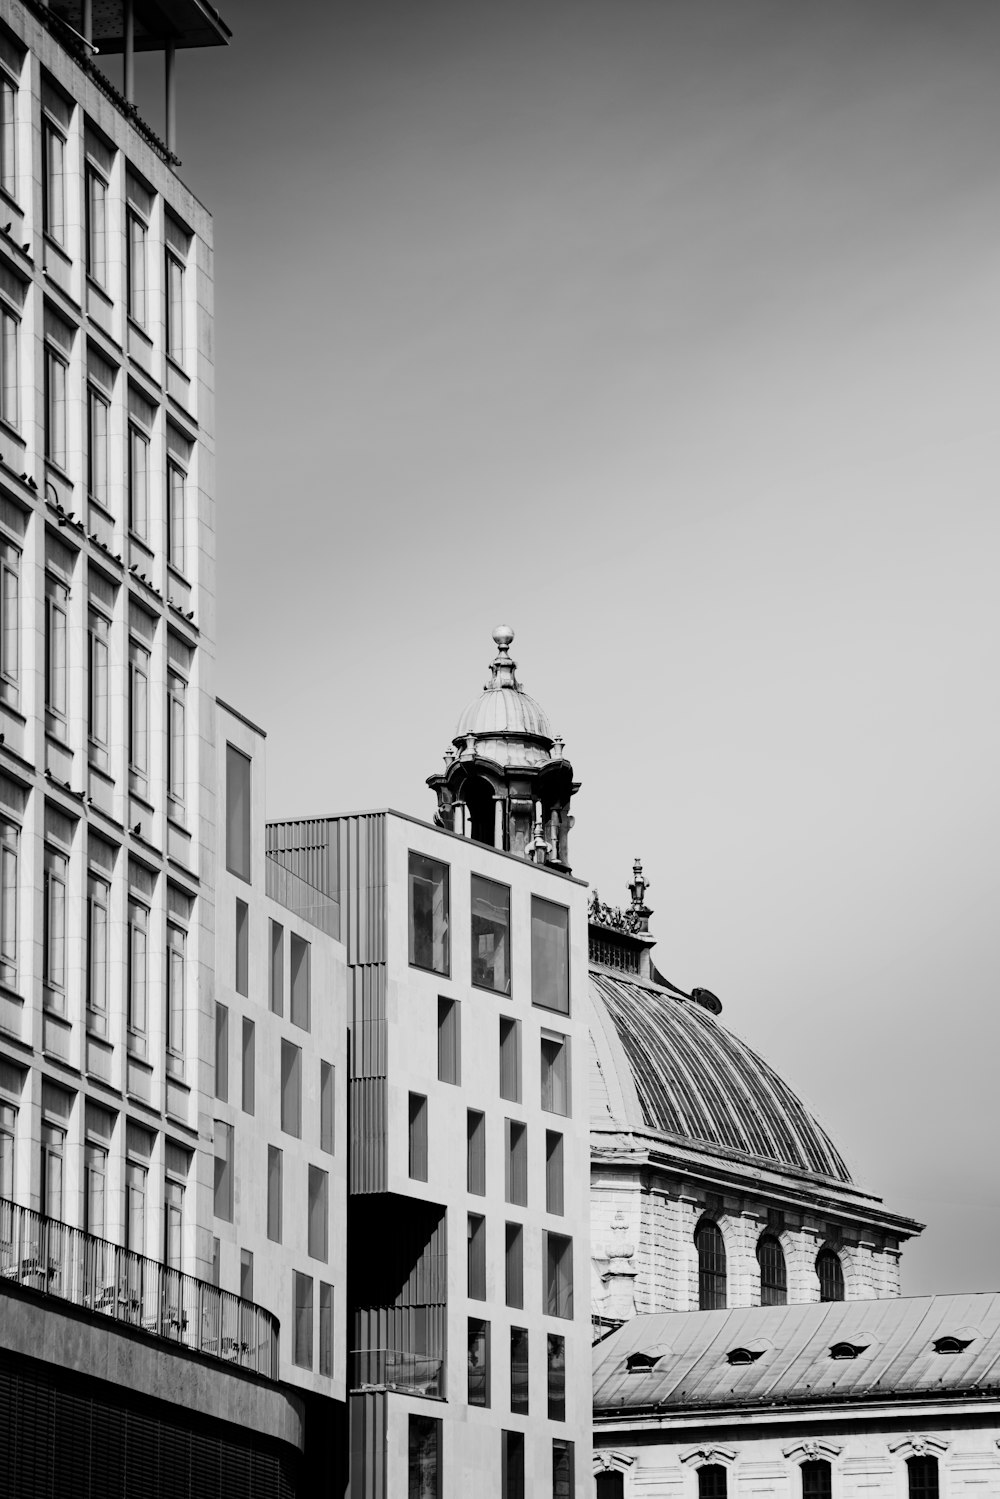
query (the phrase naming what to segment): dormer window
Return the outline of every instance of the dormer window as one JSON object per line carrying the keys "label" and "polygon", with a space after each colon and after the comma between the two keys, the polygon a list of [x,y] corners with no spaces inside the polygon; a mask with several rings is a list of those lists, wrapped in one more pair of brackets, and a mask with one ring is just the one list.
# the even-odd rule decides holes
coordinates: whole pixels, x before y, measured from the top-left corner
{"label": "dormer window", "polygon": [[964,1339],[949,1335],[936,1338],[933,1343],[934,1351],[939,1354],[957,1354],[965,1350],[971,1343],[973,1339]]}
{"label": "dormer window", "polygon": [[856,1358],[866,1351],[868,1345],[858,1345],[848,1341],[841,1341],[834,1344],[830,1350],[830,1356],[834,1359],[843,1360]]}
{"label": "dormer window", "polygon": [[726,1353],[727,1361],[730,1365],[740,1366],[752,1364],[762,1356],[763,1349],[751,1349],[744,1347],[738,1347]]}
{"label": "dormer window", "polygon": [[653,1355],[642,1352],[636,1352],[628,1356],[626,1363],[626,1373],[643,1373],[648,1372],[655,1368],[659,1360],[660,1355]]}

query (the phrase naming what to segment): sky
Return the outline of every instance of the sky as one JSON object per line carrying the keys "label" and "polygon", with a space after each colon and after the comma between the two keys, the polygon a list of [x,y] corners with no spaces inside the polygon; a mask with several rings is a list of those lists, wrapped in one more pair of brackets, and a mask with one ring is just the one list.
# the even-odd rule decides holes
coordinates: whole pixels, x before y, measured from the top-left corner
{"label": "sky", "polygon": [[656,963],[675,983],[716,991],[727,1023],[773,1063],[831,1130],[861,1183],[928,1228],[902,1258],[904,1293],[997,1288],[998,972],[997,383],[1000,342],[1000,9],[990,0],[836,0],[470,0],[356,4],[230,0],[231,48],[183,55],[179,69],[181,174],[216,215],[218,418],[218,692],[268,730],[269,816],[284,817],[389,805],[430,818],[428,788],[461,710],[485,683],[495,624],[510,624],[521,682],[544,705],[581,781],[571,846],[573,869],[618,904],[637,854],[649,876]]}

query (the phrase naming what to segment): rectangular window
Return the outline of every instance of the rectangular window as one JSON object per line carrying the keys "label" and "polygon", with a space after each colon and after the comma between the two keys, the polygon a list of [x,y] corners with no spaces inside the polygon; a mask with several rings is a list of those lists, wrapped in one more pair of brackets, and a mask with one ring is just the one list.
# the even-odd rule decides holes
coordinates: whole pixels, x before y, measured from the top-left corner
{"label": "rectangular window", "polygon": [[541,1106],[544,1111],[567,1116],[571,1113],[570,1039],[563,1034],[543,1031],[541,1035]]}
{"label": "rectangular window", "polygon": [[130,424],[128,438],[128,522],[130,531],[144,542],[149,539],[149,488],[150,482],[149,437]]}
{"label": "rectangular window", "polygon": [[508,1101],[521,1102],[521,1039],[520,1022],[510,1017],[501,1016],[499,1022],[500,1091],[501,1097]]}
{"label": "rectangular window", "polygon": [[311,944],[293,932],[290,936],[289,950],[290,972],[290,1017],[292,1024],[306,1031],[310,1031],[311,1017],[310,971],[311,965]]}
{"label": "rectangular window", "polygon": [[182,469],[171,461],[168,465],[168,503],[167,516],[168,538],[168,560],[171,566],[181,573],[185,570],[186,492],[186,477]]}
{"label": "rectangular window", "polygon": [[308,1169],[308,1252],[310,1257],[324,1262],[328,1260],[329,1175],[326,1171],[311,1165]]}
{"label": "rectangular window", "polygon": [[559,1216],[564,1213],[564,1171],[563,1134],[553,1131],[546,1131],[546,1211]]}
{"label": "rectangular window", "polygon": [[46,627],[45,648],[47,728],[63,737],[66,731],[65,726],[67,706],[68,611],[69,591],[66,586],[51,576],[46,575]]}
{"label": "rectangular window", "polygon": [[449,916],[449,869],[447,865],[411,851],[409,855],[409,961],[412,965],[447,976],[450,972]]}
{"label": "rectangular window", "polygon": [[320,1149],[333,1155],[335,1146],[335,1073],[333,1065],[321,1060],[320,1065]]}
{"label": "rectangular window", "polygon": [[267,1238],[279,1244],[282,1239],[282,1150],[269,1145],[267,1165]]}
{"label": "rectangular window", "polygon": [[550,1332],[547,1336],[547,1410],[549,1420],[565,1420],[565,1393],[566,1377],[565,1354],[565,1337]]}
{"label": "rectangular window", "polygon": [[129,642],[129,683],[130,691],[129,714],[129,748],[130,788],[141,794],[145,794],[148,782],[149,766],[149,691],[150,653],[135,640]]}
{"label": "rectangular window", "polygon": [[19,828],[7,819],[0,818],[0,980],[11,988],[16,988],[18,973],[17,917],[18,901]]}
{"label": "rectangular window", "polygon": [[509,1222],[506,1225],[505,1250],[505,1299],[508,1306],[522,1309],[524,1304],[523,1283],[523,1229],[521,1224]]}
{"label": "rectangular window", "polygon": [[553,1499],[572,1499],[575,1491],[574,1462],[574,1446],[572,1442],[554,1438],[552,1446],[552,1489]]}
{"label": "rectangular window", "polygon": [[99,1145],[87,1143],[85,1147],[85,1178],[84,1227],[85,1232],[104,1239],[106,1230],[107,1174],[108,1151]]}
{"label": "rectangular window", "polygon": [[527,1127],[523,1122],[507,1119],[505,1123],[506,1144],[505,1163],[505,1198],[508,1203],[526,1206],[528,1197],[527,1178]]}
{"label": "rectangular window", "polygon": [[17,1110],[10,1104],[0,1101],[0,1197],[10,1201],[14,1200],[14,1168]]}
{"label": "rectangular window", "polygon": [[[826,1459],[813,1459],[802,1463],[800,1467],[802,1494],[802,1499],[832,1499],[832,1464]],[[914,1487],[911,1482],[909,1486],[911,1495]],[[908,1472],[912,1474],[912,1467]]]}
{"label": "rectangular window", "polygon": [[168,355],[179,364],[184,364],[184,265],[169,249],[166,254],[166,343]]}
{"label": "rectangular window", "polygon": [[19,321],[7,308],[0,308],[0,419],[16,430],[19,426],[19,366],[18,359],[19,337]]}
{"label": "rectangular window", "polygon": [[110,762],[110,703],[109,684],[110,662],[110,623],[104,615],[91,608],[88,613],[88,731],[90,763],[106,771]]}
{"label": "rectangular window", "polygon": [[532,895],[531,908],[531,948],[532,1004],[565,1014],[569,1014],[569,909]]}
{"label": "rectangular window", "polygon": [[280,1016],[283,1014],[283,939],[284,933],[282,925],[271,919],[270,924],[270,960],[269,983],[269,1004],[271,1012]]}
{"label": "rectangular window", "polygon": [[571,1238],[550,1232],[545,1232],[545,1269],[544,1310],[547,1315],[568,1319],[573,1318],[573,1243]]}
{"label": "rectangular window", "polygon": [[410,1413],[408,1431],[408,1476],[407,1499],[441,1499],[442,1491],[441,1434],[442,1424],[440,1419]]}
{"label": "rectangular window", "polygon": [[484,1112],[469,1109],[467,1113],[467,1191],[477,1195],[485,1195],[486,1189],[486,1120]]}
{"label": "rectangular window", "polygon": [[510,1379],[511,1409],[512,1413],[528,1415],[529,1411],[529,1334],[526,1328],[512,1326],[510,1336]]}
{"label": "rectangular window", "polygon": [[144,1254],[146,1246],[146,1203],[147,1167],[139,1162],[129,1160],[126,1165],[126,1247],[133,1252]]}
{"label": "rectangular window", "polygon": [[511,990],[510,947],[510,889],[506,886],[473,874],[471,884],[471,914],[472,984],[508,996]]}
{"label": "rectangular window", "polygon": [[176,817],[182,813],[186,797],[186,704],[187,684],[184,678],[174,671],[168,671],[168,728],[167,761],[168,791],[171,814]]}
{"label": "rectangular window", "polygon": [[65,163],[66,139],[47,118],[43,123],[43,231],[60,246],[66,245],[66,182]]}
{"label": "rectangular window", "polygon": [[221,1286],[221,1245],[220,1240],[217,1236],[212,1238],[212,1249],[210,1279],[210,1284],[217,1288]]}
{"label": "rectangular window", "polygon": [[0,700],[16,708],[19,702],[20,672],[20,552],[4,540],[0,540]]}
{"label": "rectangular window", "polygon": [[468,1321],[468,1362],[468,1404],[484,1407],[490,1407],[490,1322],[470,1317]]}
{"label": "rectangular window", "polygon": [[472,1299],[486,1300],[486,1221],[483,1216],[476,1214],[468,1214],[468,1296]]}
{"label": "rectangular window", "polygon": [[107,208],[108,185],[103,176],[88,165],[86,173],[86,272],[100,287],[106,289],[108,282],[108,255]]}
{"label": "rectangular window", "polygon": [[438,1080],[459,1086],[461,1082],[461,1008],[458,1000],[439,997],[438,1002]]}
{"label": "rectangular window", "polygon": [[108,1031],[108,944],[110,888],[106,882],[88,874],[87,989],[87,1026],[91,1034],[106,1038]]}
{"label": "rectangular window", "polygon": [[243,996],[248,996],[249,990],[249,905],[237,897],[235,905],[235,988],[237,993]]}
{"label": "rectangular window", "polygon": [[65,1141],[65,1132],[59,1128],[43,1122],[41,1145],[41,1197],[42,1211],[47,1217],[59,1220],[63,1219],[63,1188]]}
{"label": "rectangular window", "polygon": [[334,1290],[333,1285],[320,1281],[319,1323],[319,1372],[321,1376],[332,1377],[334,1372],[333,1342],[334,1334]]}
{"label": "rectangular window", "polygon": [[104,396],[91,387],[88,391],[88,423],[87,479],[89,497],[107,510],[109,504],[109,431],[110,405]]}
{"label": "rectangular window", "polygon": [[128,315],[141,329],[147,326],[148,307],[147,264],[147,225],[131,208],[127,214],[127,295]]}
{"label": "rectangular window", "polygon": [[501,1434],[501,1499],[525,1499],[525,1476],[524,1433],[504,1430]]}
{"label": "rectangular window", "polygon": [[228,1066],[229,1044],[228,1027],[229,1011],[227,1006],[217,1001],[215,1007],[215,1095],[221,1101],[228,1102]]}
{"label": "rectangular window", "polygon": [[149,910],[140,903],[130,900],[128,906],[129,947],[128,952],[128,1049],[137,1056],[145,1057],[147,1050],[148,1008],[148,936]]}
{"label": "rectangular window", "polygon": [[45,457],[57,466],[65,470],[67,459],[67,383],[68,367],[66,361],[51,348],[47,348],[45,355]]}
{"label": "rectangular window", "polygon": [[240,1296],[243,1300],[252,1302],[254,1298],[253,1291],[253,1273],[254,1257],[252,1251],[242,1248],[241,1253],[240,1278]]}
{"label": "rectangular window", "polygon": [[183,1210],[184,1188],[181,1183],[167,1178],[165,1182],[164,1213],[164,1263],[170,1269],[179,1271],[182,1265],[183,1243]]}
{"label": "rectangular window", "polygon": [[242,1026],[242,1110],[252,1116],[255,1112],[255,1023],[244,1016]]}
{"label": "rectangular window", "polygon": [[16,112],[17,88],[15,80],[0,73],[0,188],[12,198],[17,197]]}
{"label": "rectangular window", "polygon": [[411,1092],[409,1096],[408,1119],[408,1174],[411,1179],[428,1181],[428,1142],[427,1097]]}
{"label": "rectangular window", "polygon": [[281,1130],[297,1138],[301,1138],[301,1049],[282,1038],[281,1045]]}
{"label": "rectangular window", "polygon": [[66,918],[68,863],[66,856],[46,845],[44,852],[44,924],[43,947],[43,982],[45,986],[45,1006],[61,1014],[65,1012],[66,998]]}
{"label": "rectangular window", "polygon": [[170,922],[167,927],[167,1052],[174,1060],[174,1066],[169,1069],[175,1077],[181,1072],[185,1049],[186,1015],[186,932]]}
{"label": "rectangular window", "polygon": [[294,1288],[293,1293],[293,1363],[299,1367],[311,1369],[313,1365],[313,1279],[296,1271],[293,1275]]}
{"label": "rectangular window", "polygon": [[251,759],[231,745],[227,745],[226,778],[226,863],[228,871],[249,883],[251,876]]}
{"label": "rectangular window", "polygon": [[233,1159],[234,1131],[232,1126],[217,1119],[214,1123],[215,1141],[214,1207],[215,1216],[229,1222],[233,1222],[234,1180],[234,1163]]}

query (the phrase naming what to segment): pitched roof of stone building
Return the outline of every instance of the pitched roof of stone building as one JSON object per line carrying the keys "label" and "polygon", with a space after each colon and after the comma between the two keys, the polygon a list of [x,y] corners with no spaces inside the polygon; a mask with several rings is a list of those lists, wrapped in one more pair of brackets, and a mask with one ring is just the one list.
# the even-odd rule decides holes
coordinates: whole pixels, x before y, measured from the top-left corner
{"label": "pitched roof of stone building", "polygon": [[605,1417],[645,1411],[663,1416],[746,1406],[785,1406],[914,1399],[931,1393],[937,1398],[1000,1395],[1000,1296],[996,1292],[638,1315],[593,1347],[595,1414]]}

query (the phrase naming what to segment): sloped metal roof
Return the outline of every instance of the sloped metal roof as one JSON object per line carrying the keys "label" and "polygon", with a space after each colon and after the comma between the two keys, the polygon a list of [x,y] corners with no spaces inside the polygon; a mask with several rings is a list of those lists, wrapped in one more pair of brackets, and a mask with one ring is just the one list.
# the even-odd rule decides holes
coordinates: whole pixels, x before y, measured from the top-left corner
{"label": "sloped metal roof", "polygon": [[467,706],[459,718],[454,737],[459,739],[470,733],[481,735],[526,734],[552,740],[552,732],[547,717],[536,700],[518,686],[506,685],[491,685]]}
{"label": "sloped metal roof", "polygon": [[[593,1348],[595,1414],[606,1417],[663,1405],[661,1414],[695,1409],[915,1397],[923,1393],[939,1397],[1000,1391],[1000,1296],[996,1293],[963,1294],[637,1316]],[[660,1352],[653,1369],[628,1373],[626,1362],[631,1353]],[[763,1349],[759,1357],[749,1364],[731,1366],[726,1355],[736,1348]],[[969,1344],[961,1353],[936,1353],[935,1339],[956,1336]],[[830,1349],[842,1341],[866,1347],[857,1358],[832,1358]]]}
{"label": "sloped metal roof", "polygon": [[637,1099],[640,1116],[619,1121],[636,1128],[644,1127],[846,1183],[852,1182],[847,1166],[826,1132],[772,1068],[703,1006],[660,987],[591,968],[591,999],[609,1015],[620,1052],[616,1065],[627,1068],[633,1087],[621,1089],[625,1097]]}

